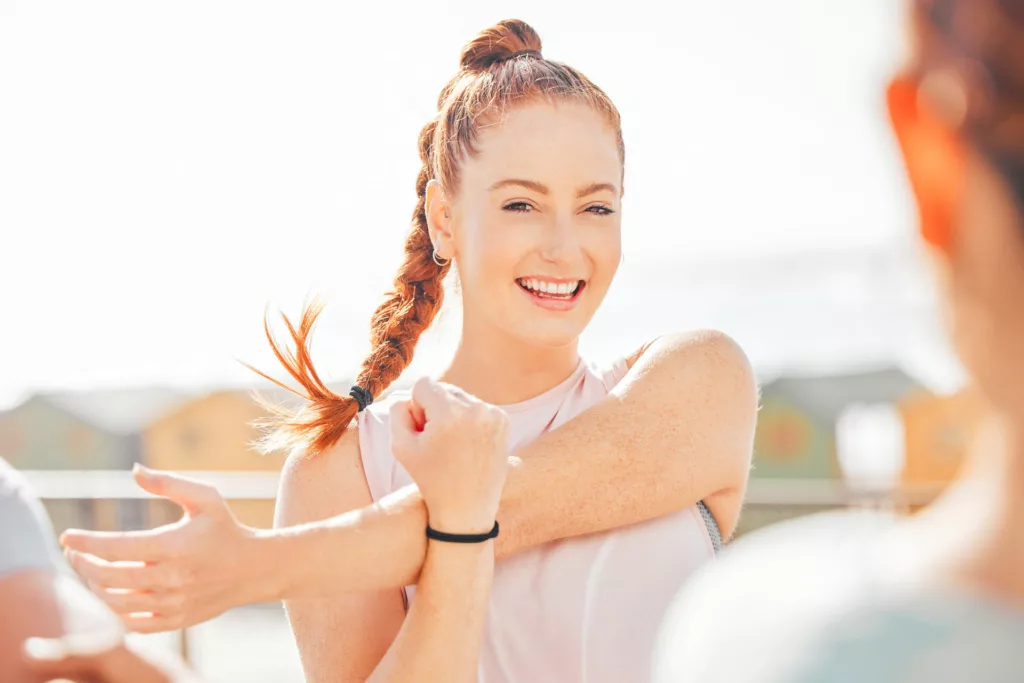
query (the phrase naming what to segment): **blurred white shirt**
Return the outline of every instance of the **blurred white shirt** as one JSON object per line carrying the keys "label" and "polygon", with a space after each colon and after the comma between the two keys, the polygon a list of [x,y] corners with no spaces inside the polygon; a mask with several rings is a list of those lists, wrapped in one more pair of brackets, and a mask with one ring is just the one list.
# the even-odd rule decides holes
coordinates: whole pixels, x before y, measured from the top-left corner
{"label": "blurred white shirt", "polygon": [[654,655],[654,683],[755,683],[1019,683],[1024,681],[1024,614],[973,595],[921,588],[904,570],[906,555],[893,546],[893,518],[879,514],[844,512],[810,516],[764,529],[741,539],[688,583],[667,614]]}

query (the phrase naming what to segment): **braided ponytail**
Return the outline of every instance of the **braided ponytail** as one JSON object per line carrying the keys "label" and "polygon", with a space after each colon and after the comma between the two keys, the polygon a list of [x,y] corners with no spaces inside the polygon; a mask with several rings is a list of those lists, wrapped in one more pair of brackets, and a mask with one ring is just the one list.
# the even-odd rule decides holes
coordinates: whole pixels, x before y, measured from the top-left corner
{"label": "braided ponytail", "polygon": [[[413,213],[411,229],[405,241],[405,257],[386,299],[376,310],[371,319],[371,351],[362,364],[355,383],[373,397],[380,396],[398,377],[412,360],[416,343],[440,310],[443,299],[443,280],[450,266],[438,266],[433,259],[433,246],[429,236],[426,215],[426,188],[431,177],[433,146],[436,122],[432,121],[422,129],[419,139],[420,156],[423,164],[416,182],[417,203]],[[296,391],[257,369],[249,367],[273,383],[306,399],[307,405],[296,412],[260,400],[273,417],[263,425],[269,428],[259,444],[260,451],[267,452],[304,450],[310,457],[321,453],[337,442],[346,431],[360,408],[354,397],[336,395],[320,379],[312,363],[309,352],[310,333],[322,309],[320,302],[314,302],[304,309],[297,329],[286,316],[282,317],[295,348],[294,354],[276,342],[265,319],[264,326],[266,337],[279,361],[304,391]]]}

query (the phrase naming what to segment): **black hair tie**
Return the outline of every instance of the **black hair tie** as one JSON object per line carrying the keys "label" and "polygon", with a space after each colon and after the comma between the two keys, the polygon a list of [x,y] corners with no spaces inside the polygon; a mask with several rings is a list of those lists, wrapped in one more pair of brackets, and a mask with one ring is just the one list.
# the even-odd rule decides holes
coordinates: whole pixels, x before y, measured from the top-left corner
{"label": "black hair tie", "polygon": [[482,543],[495,538],[499,535],[499,526],[496,520],[491,531],[483,534],[452,534],[438,531],[432,528],[428,524],[426,528],[426,535],[428,539],[453,543]]}
{"label": "black hair tie", "polygon": [[358,412],[362,412],[368,406],[373,403],[374,399],[371,393],[366,389],[357,385],[352,385],[349,395],[358,403]]}

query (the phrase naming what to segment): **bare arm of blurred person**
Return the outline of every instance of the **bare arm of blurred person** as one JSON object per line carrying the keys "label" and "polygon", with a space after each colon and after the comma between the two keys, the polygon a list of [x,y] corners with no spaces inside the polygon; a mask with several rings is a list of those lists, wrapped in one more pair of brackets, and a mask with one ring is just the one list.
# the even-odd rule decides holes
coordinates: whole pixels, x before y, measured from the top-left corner
{"label": "bare arm of blurred person", "polygon": [[[0,457],[0,606],[0,659],[5,683],[34,683],[56,679],[100,683],[186,683],[193,680],[180,663],[154,664],[128,650],[124,645],[122,626],[117,616],[73,577],[60,556],[51,526],[40,502],[31,492],[23,478]],[[35,657],[24,652],[27,641],[33,641]]]}
{"label": "bare arm of blurred person", "polygon": [[[659,517],[705,501],[726,538],[737,524],[748,477],[756,418],[757,390],[753,372],[743,351],[724,334],[707,332],[661,337],[629,358],[629,373],[607,397],[581,415],[522,448],[512,456],[498,516],[503,530],[496,547],[498,558],[555,540],[608,530]],[[147,599],[179,605],[159,619],[126,618],[133,629],[158,632],[204,621],[237,604],[308,597],[340,597],[347,593],[385,591],[416,583],[426,553],[426,507],[416,487],[402,489],[374,504],[323,520],[269,532],[256,532],[237,523],[213,487],[189,484],[172,475],[139,473],[138,482],[147,490],[180,503],[189,514],[181,522],[138,534],[68,531],[63,539],[77,571],[96,585],[125,588],[145,586],[152,592],[135,596],[131,609],[110,592],[101,593],[119,614],[146,610]],[[141,569],[122,569],[103,561],[143,560],[153,564]]]}
{"label": "bare arm of blurred person", "polygon": [[3,665],[6,682],[19,683],[36,680],[31,677],[21,654],[24,641],[33,636],[55,637],[63,634],[65,625],[56,596],[56,584],[61,560],[52,529],[41,504],[31,493],[22,477],[0,458],[0,603],[3,607],[0,617],[0,661]]}

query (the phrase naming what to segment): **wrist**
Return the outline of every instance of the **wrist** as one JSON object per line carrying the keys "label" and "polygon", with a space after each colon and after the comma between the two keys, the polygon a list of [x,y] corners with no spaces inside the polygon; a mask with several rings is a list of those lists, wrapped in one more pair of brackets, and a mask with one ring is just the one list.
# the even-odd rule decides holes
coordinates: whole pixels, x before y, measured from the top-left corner
{"label": "wrist", "polygon": [[455,511],[441,511],[436,514],[428,511],[428,525],[436,531],[451,534],[486,534],[493,529],[496,519],[496,512],[478,511],[459,512]]}
{"label": "wrist", "polygon": [[245,561],[254,573],[250,581],[238,583],[250,583],[247,587],[249,594],[243,604],[281,601],[287,597],[294,578],[288,573],[296,563],[290,563],[283,561],[293,553],[288,546],[294,539],[274,529],[255,529],[251,528],[247,530]]}

